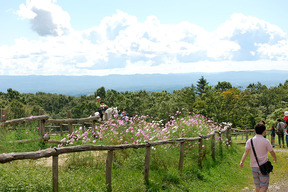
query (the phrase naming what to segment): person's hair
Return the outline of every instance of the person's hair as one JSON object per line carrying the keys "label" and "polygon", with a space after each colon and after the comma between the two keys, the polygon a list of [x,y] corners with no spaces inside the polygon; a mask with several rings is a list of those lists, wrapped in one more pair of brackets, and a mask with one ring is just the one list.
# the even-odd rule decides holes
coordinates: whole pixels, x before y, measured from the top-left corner
{"label": "person's hair", "polygon": [[261,123],[257,123],[254,127],[254,129],[256,133],[257,134],[261,134],[266,130],[266,126],[265,125]]}
{"label": "person's hair", "polygon": [[272,124],[271,126],[271,129],[274,130],[275,130],[275,128]]}
{"label": "person's hair", "polygon": [[266,124],[264,120],[261,120],[261,123],[265,125]]}
{"label": "person's hair", "polygon": [[279,122],[281,122],[281,119],[279,118],[276,120]]}

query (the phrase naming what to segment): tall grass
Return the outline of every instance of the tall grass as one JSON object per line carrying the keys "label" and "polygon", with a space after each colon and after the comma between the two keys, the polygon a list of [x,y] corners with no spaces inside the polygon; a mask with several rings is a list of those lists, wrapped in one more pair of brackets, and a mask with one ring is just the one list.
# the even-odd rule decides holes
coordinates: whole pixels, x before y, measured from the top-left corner
{"label": "tall grass", "polygon": [[0,129],[1,134],[0,139],[0,153],[19,152],[35,151],[40,149],[47,148],[44,143],[40,141],[23,143],[20,144],[16,141],[32,140],[40,138],[39,133],[39,128],[35,122],[34,123],[30,123],[28,127],[27,125],[23,126],[19,125],[14,127],[13,129],[8,129],[5,131],[2,129]]}

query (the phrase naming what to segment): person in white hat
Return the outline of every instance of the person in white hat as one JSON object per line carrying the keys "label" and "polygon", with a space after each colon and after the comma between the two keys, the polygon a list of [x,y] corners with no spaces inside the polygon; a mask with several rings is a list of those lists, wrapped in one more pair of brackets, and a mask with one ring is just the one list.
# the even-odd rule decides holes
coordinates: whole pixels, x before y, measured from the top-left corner
{"label": "person in white hat", "polygon": [[100,102],[101,100],[100,96],[97,96],[96,99],[97,100],[96,105],[96,109],[100,114],[101,110],[101,106]]}

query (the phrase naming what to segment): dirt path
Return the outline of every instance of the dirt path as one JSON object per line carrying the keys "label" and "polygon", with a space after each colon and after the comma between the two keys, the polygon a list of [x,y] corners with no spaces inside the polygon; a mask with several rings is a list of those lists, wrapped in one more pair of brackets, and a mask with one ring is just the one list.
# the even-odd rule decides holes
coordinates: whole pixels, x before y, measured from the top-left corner
{"label": "dirt path", "polygon": [[287,192],[288,190],[288,179],[283,179],[283,180],[276,183],[274,183],[271,185],[270,185],[268,189],[270,189],[267,191],[272,192]]}
{"label": "dirt path", "polygon": [[[286,178],[282,180],[274,183],[270,185],[268,189],[269,189],[269,192],[284,192],[288,191],[288,178]],[[278,152],[283,152],[288,153],[288,150],[287,149],[283,149],[279,148],[280,149],[275,149],[273,150],[277,153]]]}
{"label": "dirt path", "polygon": [[[268,192],[287,192],[288,190],[288,178],[284,178],[286,179],[283,179],[277,182],[271,183],[270,184],[268,188]],[[275,149],[273,150],[277,153],[278,152],[283,152],[288,153],[288,150],[283,149],[279,148],[280,149]],[[252,190],[247,187],[242,190],[244,191],[251,192],[256,190],[254,189]],[[276,155],[277,157],[277,154]]]}
{"label": "dirt path", "polygon": [[[36,165],[48,167],[52,167],[52,157],[48,157],[50,158],[43,158],[36,160]],[[65,162],[69,159],[67,158],[71,158],[71,154],[61,154],[60,156],[59,154],[58,165],[61,166],[65,165]],[[103,156],[103,152],[95,151],[91,151],[93,152],[90,152],[95,158],[96,159]],[[84,153],[86,152],[81,152]]]}

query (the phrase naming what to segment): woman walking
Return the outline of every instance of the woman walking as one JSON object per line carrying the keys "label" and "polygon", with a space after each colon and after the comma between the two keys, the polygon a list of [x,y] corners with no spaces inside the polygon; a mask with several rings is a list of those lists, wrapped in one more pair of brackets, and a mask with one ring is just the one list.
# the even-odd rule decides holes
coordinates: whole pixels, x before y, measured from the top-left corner
{"label": "woman walking", "polygon": [[[251,140],[253,140],[254,146],[260,166],[268,161],[268,157],[267,155],[269,151],[272,156],[275,164],[277,160],[275,152],[274,152],[270,142],[269,141],[269,140],[264,138],[264,135],[266,135],[266,128],[264,124],[258,123],[254,127],[256,134],[254,137],[250,139],[246,142],[245,151],[243,155],[240,163],[240,167],[242,168],[244,164],[244,162],[247,156],[251,150],[252,149]],[[266,192],[268,188],[269,184],[269,174],[267,175],[263,175],[260,170],[254,154],[253,155],[253,151],[250,155],[250,165],[252,168],[252,172],[254,183],[256,188],[256,192]]]}

